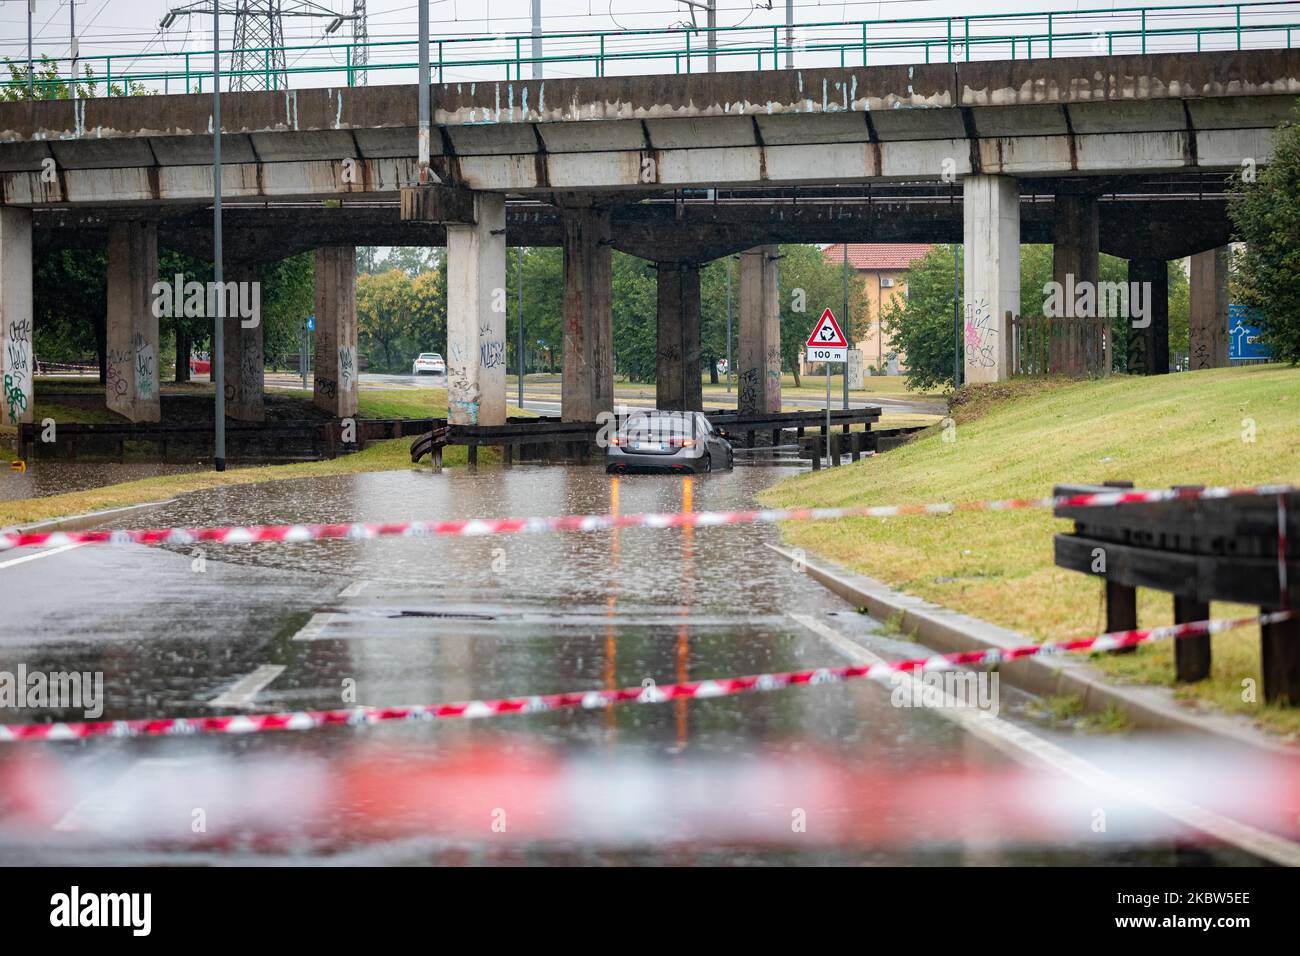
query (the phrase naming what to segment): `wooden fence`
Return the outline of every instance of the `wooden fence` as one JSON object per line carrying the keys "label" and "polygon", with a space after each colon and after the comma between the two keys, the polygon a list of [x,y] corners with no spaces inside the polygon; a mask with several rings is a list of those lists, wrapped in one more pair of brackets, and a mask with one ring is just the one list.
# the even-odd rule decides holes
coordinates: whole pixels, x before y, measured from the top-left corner
{"label": "wooden fence", "polygon": [[1012,318],[1010,347],[1011,351],[1010,367],[1012,376],[1054,374],[1079,377],[1109,374],[1111,363],[1111,318],[1088,318],[1025,316]]}

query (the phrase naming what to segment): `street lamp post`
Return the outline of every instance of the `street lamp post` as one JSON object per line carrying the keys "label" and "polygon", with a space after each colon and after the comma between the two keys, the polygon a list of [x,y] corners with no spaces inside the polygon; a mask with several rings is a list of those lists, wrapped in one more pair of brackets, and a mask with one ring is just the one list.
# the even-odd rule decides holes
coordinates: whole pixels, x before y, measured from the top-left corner
{"label": "street lamp post", "polygon": [[[214,2],[213,7],[213,276],[217,290],[223,289],[221,158],[221,142],[222,124],[220,108],[220,5]],[[224,471],[226,466],[224,374],[224,330],[225,294],[215,296],[218,304],[214,314],[213,348],[210,366],[215,398],[215,432],[214,465],[216,472]]]}

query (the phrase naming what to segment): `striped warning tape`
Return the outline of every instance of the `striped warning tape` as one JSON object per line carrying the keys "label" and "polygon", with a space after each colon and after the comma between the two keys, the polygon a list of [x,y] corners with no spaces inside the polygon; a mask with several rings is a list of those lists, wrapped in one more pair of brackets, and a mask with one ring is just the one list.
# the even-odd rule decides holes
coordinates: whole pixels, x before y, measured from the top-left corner
{"label": "striped warning tape", "polygon": [[1278,611],[1254,617],[1204,620],[1149,629],[1114,632],[1071,641],[955,653],[872,664],[764,674],[676,683],[438,704],[357,708],[244,715],[0,725],[0,742],[76,740],[93,737],[140,737],[256,733],[286,730],[308,730],[330,725],[363,726],[392,721],[420,721],[550,712],[568,709],[597,709],[624,703],[659,703],[681,699],[707,699],[805,685],[819,685],[861,678],[882,679],[898,673],[927,672],[965,666],[991,666],[1025,657],[1088,651],[1105,651],[1161,640],[1213,634],[1253,624],[1268,624],[1286,620],[1300,612]]}
{"label": "striped warning tape", "polygon": [[370,539],[388,537],[470,536],[567,531],[594,531],[637,527],[648,528],[698,527],[772,523],[786,521],[816,521],[962,512],[1069,507],[1104,507],[1175,500],[1283,495],[1295,490],[1282,484],[1241,488],[1130,490],[1041,498],[826,508],[582,515],[373,523],[309,524],[64,532],[9,532],[0,534],[0,551],[27,546],[56,546],[68,544],[161,544],[190,545],[198,543],[239,544],[262,542],[301,542],[326,539]]}

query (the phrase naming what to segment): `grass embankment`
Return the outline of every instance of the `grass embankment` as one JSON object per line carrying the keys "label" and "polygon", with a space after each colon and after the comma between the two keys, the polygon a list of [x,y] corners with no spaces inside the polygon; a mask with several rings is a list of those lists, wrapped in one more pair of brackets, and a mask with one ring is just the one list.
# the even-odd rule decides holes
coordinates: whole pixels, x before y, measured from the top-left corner
{"label": "grass embankment", "polygon": [[[411,468],[409,453],[412,437],[376,442],[362,451],[330,460],[274,465],[232,467],[221,473],[211,471],[159,476],[87,490],[36,498],[0,502],[0,527],[25,524],[77,514],[156,501],[192,491],[275,480]],[[396,396],[360,394],[359,418],[446,417],[446,392],[442,389],[421,389],[418,394]],[[462,446],[451,446],[444,451],[444,467],[466,464],[468,451]],[[479,458],[480,465],[500,461],[498,449],[481,448]],[[513,415],[527,414],[511,407],[507,410]],[[296,391],[310,400],[310,391]]]}
{"label": "grass embankment", "polygon": [[[1140,487],[1167,487],[1174,484],[1246,485],[1270,482],[1300,483],[1300,371],[1277,366],[1260,366],[1141,378],[1121,376],[1092,382],[1018,382],[963,391],[954,403],[955,441],[946,441],[937,427],[905,446],[860,464],[794,477],[762,495],[766,503],[781,506],[832,506],[1046,496],[1055,483],[1095,483],[1126,478]],[[1072,526],[1041,509],[1009,512],[966,512],[950,515],[787,525],[783,530],[786,541],[925,598],[1020,631],[1040,640],[1090,634],[1104,629],[1101,580],[1055,567],[1051,535]],[[1274,731],[1300,733],[1300,708],[1283,709],[1242,701],[1243,679],[1260,677],[1258,628],[1214,637],[1212,679],[1193,685],[1177,685],[1177,695],[1252,716]],[[1095,657],[1096,664],[1119,680],[1173,686],[1172,653],[1168,644],[1140,648],[1138,654]],[[1172,622],[1171,597],[1160,592],[1139,591],[1139,619],[1144,627]],[[1256,613],[1254,609],[1215,604],[1214,616]]]}

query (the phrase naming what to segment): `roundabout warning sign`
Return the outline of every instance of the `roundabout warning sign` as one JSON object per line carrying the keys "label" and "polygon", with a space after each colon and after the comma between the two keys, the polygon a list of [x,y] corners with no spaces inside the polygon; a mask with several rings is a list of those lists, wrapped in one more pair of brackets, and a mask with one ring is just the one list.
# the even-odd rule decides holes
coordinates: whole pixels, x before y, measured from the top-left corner
{"label": "roundabout warning sign", "polygon": [[847,362],[848,343],[831,310],[827,307],[822,314],[806,343],[807,362]]}

